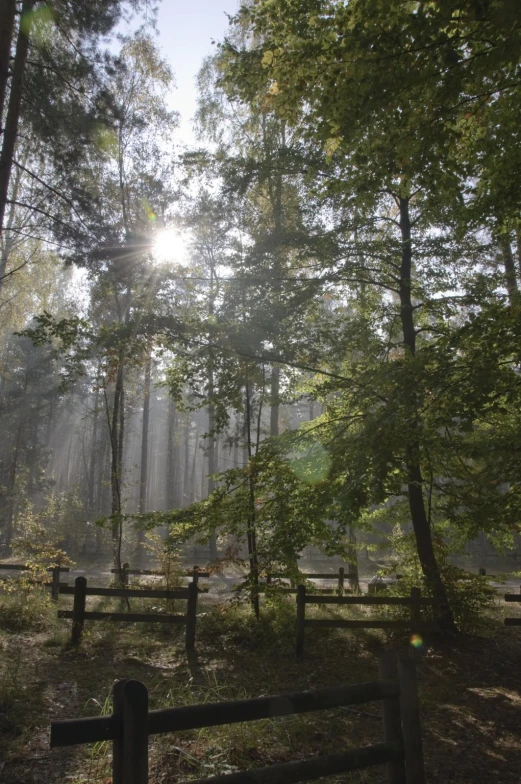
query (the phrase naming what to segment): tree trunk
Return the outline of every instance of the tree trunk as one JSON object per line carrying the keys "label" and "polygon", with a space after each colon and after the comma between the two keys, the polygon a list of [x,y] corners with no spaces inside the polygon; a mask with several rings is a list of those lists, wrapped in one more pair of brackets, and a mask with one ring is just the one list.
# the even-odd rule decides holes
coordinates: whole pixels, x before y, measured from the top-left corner
{"label": "tree trunk", "polygon": [[176,507],[177,493],[177,474],[175,441],[176,421],[176,408],[173,399],[169,398],[168,420],[167,429],[167,448],[166,475],[165,479],[166,483],[166,509],[172,509]]}
{"label": "tree trunk", "polygon": [[189,503],[191,504],[195,501],[196,475],[196,470],[197,454],[199,435],[199,427],[197,423],[196,425],[195,435],[194,442],[194,447],[191,470],[190,474],[189,495]]}
{"label": "tree trunk", "polygon": [[[140,475],[139,496],[138,511],[141,515],[147,511],[147,492],[148,470],[148,443],[149,437],[150,403],[151,373],[152,360],[151,355],[149,355],[146,362],[144,380],[143,407],[141,453]],[[144,530],[141,526],[138,530],[138,556],[142,554],[143,546],[145,539],[145,534]]]}
{"label": "tree trunk", "polygon": [[93,419],[92,438],[90,454],[88,478],[88,489],[87,512],[89,516],[95,515],[94,508],[94,502],[96,478],[96,469],[98,454],[98,440],[97,436],[99,412],[99,389],[97,389],[94,398]]}
{"label": "tree trunk", "polygon": [[[255,481],[251,469],[249,470],[249,507],[247,533],[248,554],[249,558],[251,587],[251,602],[256,618],[259,619],[260,615],[258,584],[258,560],[256,546],[255,507]],[[246,430],[248,458],[251,466],[252,452],[251,425],[251,409],[250,390],[248,381],[247,380],[245,391],[245,400]]]}
{"label": "tree trunk", "polygon": [[[209,496],[215,490],[215,481],[213,477],[217,470],[216,461],[216,443],[214,434],[215,422],[215,407],[211,402],[208,408],[208,426],[209,430],[208,445],[208,471],[207,492]],[[209,542],[210,560],[215,562],[218,558],[217,543],[217,536],[216,531],[212,531]],[[213,376],[212,378],[212,392],[213,390]]]}
{"label": "tree trunk", "polygon": [[[454,620],[434,551],[430,522],[427,517],[423,495],[423,479],[421,469],[421,445],[417,434],[418,422],[418,402],[415,388],[410,386],[406,391],[409,413],[410,431],[407,437],[405,460],[408,478],[407,482],[409,506],[419,559],[423,573],[432,590],[438,605],[438,609],[443,628],[454,630]],[[399,197],[401,239],[402,239],[400,282],[400,312],[406,362],[412,359],[416,352],[416,335],[411,290],[412,260],[411,229],[409,210],[409,198]]]}
{"label": "tree trunk", "polygon": [[270,416],[270,436],[275,437],[279,435],[279,408],[280,386],[280,370],[279,366],[273,366],[271,374],[271,382],[270,397],[271,401]]}
{"label": "tree trunk", "polygon": [[517,272],[520,284],[521,282],[521,229],[517,229],[516,232],[517,259]]}
{"label": "tree trunk", "polygon": [[7,93],[7,85],[9,73],[11,46],[14,32],[14,25],[16,10],[16,0],[0,0],[0,127],[3,127],[3,122],[5,97]]}
{"label": "tree trunk", "polygon": [[349,549],[348,568],[349,572],[354,577],[350,578],[350,582],[353,592],[359,593],[360,591],[358,565],[358,561],[356,545],[356,536],[353,528],[350,524],[348,533],[349,539]]}
{"label": "tree trunk", "polygon": [[510,241],[508,235],[503,234],[499,236],[499,243],[501,250],[505,273],[505,281],[510,307],[514,304],[519,294],[515,264]]}
{"label": "tree trunk", "polygon": [[122,509],[121,496],[122,464],[122,455],[124,431],[124,379],[123,358],[120,354],[117,368],[111,419],[107,410],[107,415],[109,420],[111,455],[111,506],[112,524],[111,529],[113,546],[114,564],[116,569],[121,569],[122,522],[121,513]]}
{"label": "tree trunk", "polygon": [[[15,246],[15,242],[14,235],[11,230],[13,226],[16,215],[16,206],[11,203],[8,215],[7,222],[4,215],[5,224],[3,232],[0,232],[0,293],[1,295],[6,279],[6,273],[9,261],[10,254]],[[13,200],[17,199],[20,187],[22,171],[17,168],[12,184],[12,196]]]}
{"label": "tree trunk", "polygon": [[184,506],[188,503],[190,489],[189,484],[190,478],[189,455],[190,422],[190,418],[187,412],[185,416],[184,435],[184,459],[183,482],[182,505]]}
{"label": "tree trunk", "polygon": [[[28,52],[29,42],[27,31],[21,24],[18,33],[15,57],[5,124],[0,159],[0,237],[2,232],[8,196],[9,182],[11,173],[19,123],[23,84]],[[22,5],[21,18],[30,11],[34,4],[34,0],[24,0]]]}
{"label": "tree trunk", "polygon": [[7,493],[7,511],[5,527],[5,535],[4,539],[6,552],[10,552],[11,543],[13,532],[13,527],[15,507],[15,497],[16,479],[18,467],[18,462],[21,445],[23,429],[25,424],[25,418],[22,412],[20,412],[20,419],[18,425],[14,449],[11,461],[8,478]]}

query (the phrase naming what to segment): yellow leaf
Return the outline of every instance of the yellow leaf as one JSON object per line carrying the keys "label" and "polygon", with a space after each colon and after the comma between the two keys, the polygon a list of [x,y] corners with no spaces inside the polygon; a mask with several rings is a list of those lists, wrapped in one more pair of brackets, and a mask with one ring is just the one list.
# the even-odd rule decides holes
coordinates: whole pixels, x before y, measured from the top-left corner
{"label": "yellow leaf", "polygon": [[274,54],[272,50],[267,50],[263,55],[261,63],[263,67],[269,67],[272,63],[274,58]]}
{"label": "yellow leaf", "polygon": [[337,150],[341,144],[343,138],[339,136],[337,137],[331,137],[326,140],[325,147],[326,156],[331,157]]}

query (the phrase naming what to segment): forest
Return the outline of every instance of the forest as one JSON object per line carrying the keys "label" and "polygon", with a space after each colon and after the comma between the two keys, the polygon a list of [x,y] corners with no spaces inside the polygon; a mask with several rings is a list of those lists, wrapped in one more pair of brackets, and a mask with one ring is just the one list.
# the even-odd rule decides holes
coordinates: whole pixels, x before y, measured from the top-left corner
{"label": "forest", "polygon": [[[29,649],[27,674],[47,668],[47,681],[80,679],[72,719],[89,699],[106,709],[108,685],[116,678],[143,677],[163,707],[346,682],[341,660],[349,655],[356,678],[369,672],[368,655],[390,640],[382,631],[337,643],[345,634],[323,629],[306,638],[306,661],[297,672],[293,656],[294,599],[283,595],[311,572],[345,567],[353,597],[379,580],[385,596],[406,597],[418,588],[431,604],[438,635],[422,653],[440,669],[420,676],[420,694],[441,733],[443,700],[474,669],[496,694],[498,715],[479,742],[498,751],[487,778],[516,782],[519,759],[519,688],[509,671],[498,686],[489,675],[501,656],[493,637],[504,633],[503,655],[519,667],[521,636],[502,627],[501,583],[518,592],[521,520],[521,8],[515,0],[243,0],[199,69],[192,143],[180,140],[174,73],[158,43],[157,4],[150,0],[0,0],[0,557],[7,570],[24,565],[18,580],[0,573],[0,645],[7,659],[22,639]],[[114,584],[124,597],[130,569],[162,570],[164,590],[177,589],[194,561],[207,570],[209,594],[196,632],[209,662],[221,646],[224,660],[200,668],[171,650],[170,631],[107,630],[104,623],[84,637],[92,680],[81,681],[82,662],[42,580],[55,567]],[[269,752],[250,754],[255,741],[201,730],[176,758],[176,772],[167,773],[165,748],[154,751],[151,782],[182,782],[187,775],[228,775],[257,761],[282,762],[299,738],[308,749],[335,747],[339,739],[324,725],[315,737],[307,724],[296,725],[289,741],[278,725],[259,734]],[[140,784],[146,779],[109,777],[104,749],[88,757],[60,757],[57,774],[26,768],[20,744],[41,750],[36,713],[6,718],[24,689],[22,673],[0,665],[0,738],[6,737],[6,782],[109,781]],[[426,735],[427,781],[481,782],[477,761],[452,779],[439,761],[440,749]],[[184,684],[153,686],[137,665],[172,655]],[[459,735],[485,722],[481,708],[465,703],[453,746],[471,743]],[[112,661],[95,695],[96,658],[109,655]],[[327,779],[336,782],[380,782],[365,772]],[[239,672],[220,687],[220,671],[233,666]],[[224,764],[233,746],[241,747],[242,760]],[[269,669],[283,655],[281,674]],[[51,719],[58,718],[56,685]]]}

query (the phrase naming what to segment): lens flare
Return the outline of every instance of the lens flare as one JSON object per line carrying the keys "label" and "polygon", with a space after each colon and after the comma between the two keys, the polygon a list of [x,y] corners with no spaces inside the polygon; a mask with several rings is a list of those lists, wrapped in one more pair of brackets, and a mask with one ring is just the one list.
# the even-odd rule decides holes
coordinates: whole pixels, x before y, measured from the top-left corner
{"label": "lens flare", "polygon": [[417,649],[421,649],[423,646],[423,638],[418,634],[412,634],[410,642],[413,647]]}
{"label": "lens flare", "polygon": [[311,446],[308,450],[292,455],[289,461],[292,469],[298,479],[307,484],[318,484],[326,480],[330,470],[332,461],[330,456],[327,451],[321,444],[317,442]]}

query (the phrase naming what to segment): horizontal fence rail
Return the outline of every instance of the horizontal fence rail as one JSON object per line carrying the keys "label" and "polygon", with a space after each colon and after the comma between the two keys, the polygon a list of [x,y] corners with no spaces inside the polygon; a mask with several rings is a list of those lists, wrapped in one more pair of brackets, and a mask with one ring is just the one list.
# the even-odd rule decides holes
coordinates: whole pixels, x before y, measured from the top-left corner
{"label": "horizontal fence rail", "polygon": [[324,776],[386,764],[389,784],[425,784],[415,664],[407,653],[398,656],[393,652],[387,652],[380,659],[380,680],[371,682],[278,696],[148,711],[148,693],[144,685],[137,681],[118,681],[113,690],[114,712],[109,716],[53,722],[51,726],[51,747],[67,746],[108,741],[113,741],[113,784],[148,784],[148,739],[149,735],[285,716],[376,701],[383,702],[384,743],[323,756],[199,780],[197,784],[223,784],[251,782],[296,782],[313,780]]}
{"label": "horizontal fence rail", "polygon": [[[73,645],[79,644],[82,636],[85,620],[96,621],[131,622],[164,623],[186,625],[186,637],[185,641],[187,650],[194,650],[195,642],[198,587],[195,582],[191,582],[188,587],[174,590],[161,590],[120,588],[88,587],[86,578],[82,576],[76,578],[74,587],[59,587],[59,594],[74,595],[73,610],[58,610],[58,617],[64,619],[72,619],[71,641]],[[123,598],[148,598],[173,600],[179,599],[187,601],[186,614],[134,613],[130,612],[86,611],[86,596],[93,596]]]}
{"label": "horizontal fence rail", "polygon": [[[337,591],[340,596],[343,595],[345,588],[345,579],[348,579],[353,590],[359,590],[359,575],[355,572],[345,572],[344,567],[339,567],[338,572],[318,573],[306,573],[300,572],[298,577],[279,572],[267,572],[265,578],[265,582],[259,584],[259,592],[263,592],[267,588],[274,587],[278,587],[281,592],[289,594],[296,594],[298,585],[302,584],[303,580],[335,580],[337,583]],[[291,580],[291,587],[274,586],[273,580],[281,580],[279,579]],[[326,591],[334,590],[326,588],[319,590]]]}
{"label": "horizontal fence rail", "polygon": [[[51,578],[48,582],[46,581],[41,582],[40,584],[50,586],[52,599],[57,601],[60,587],[64,587],[67,583],[60,583],[60,573],[69,573],[69,567],[58,566],[49,567],[45,570],[51,573]],[[26,564],[14,564],[0,564],[0,570],[17,571],[22,572],[27,571],[31,571],[30,567]],[[40,583],[36,580],[36,584]]]}
{"label": "horizontal fence rail", "polygon": [[[410,597],[354,596],[342,596],[332,597],[316,595],[308,595],[306,586],[299,586],[297,590],[297,628],[296,651],[297,656],[302,655],[304,650],[304,633],[306,627],[323,628],[368,629],[410,630],[411,636],[422,631],[434,631],[437,627],[436,622],[426,622],[421,620],[421,606],[434,606],[433,599],[422,598],[420,589],[412,587]],[[355,619],[306,619],[306,608],[308,604],[324,605],[401,606],[410,608],[410,620],[401,620]]]}
{"label": "horizontal fence rail", "polygon": [[[124,563],[120,569],[115,568],[111,569],[111,573],[119,575],[122,585],[128,585],[129,576],[165,576],[165,571],[160,570],[138,569],[131,569],[128,563]],[[181,576],[186,577],[191,577],[193,582],[197,585],[199,578],[209,578],[211,573],[208,571],[201,570],[196,564],[192,570],[185,571]],[[207,593],[209,589],[204,589],[198,588],[199,592],[203,593]]]}

